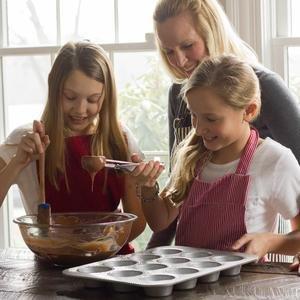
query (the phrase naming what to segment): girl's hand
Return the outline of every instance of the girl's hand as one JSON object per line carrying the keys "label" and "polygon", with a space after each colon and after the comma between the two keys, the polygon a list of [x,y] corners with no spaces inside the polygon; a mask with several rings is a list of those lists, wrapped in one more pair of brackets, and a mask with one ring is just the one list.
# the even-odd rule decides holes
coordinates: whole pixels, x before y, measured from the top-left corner
{"label": "girl's hand", "polygon": [[38,159],[38,154],[44,153],[50,142],[48,135],[45,134],[44,125],[38,121],[33,121],[33,131],[27,133],[22,137],[21,141],[18,146],[16,154],[14,158],[15,163],[22,165],[24,168],[30,161]]}
{"label": "girl's hand", "polygon": [[246,246],[245,254],[246,253],[256,255],[260,258],[261,258],[267,254],[270,250],[270,246],[272,246],[272,242],[275,237],[276,239],[276,234],[265,232],[267,233],[256,233],[246,234],[244,235],[233,244],[232,249],[232,250],[237,251],[241,248],[241,247]]}
{"label": "girl's hand", "polygon": [[142,185],[151,187],[154,186],[157,179],[163,171],[164,169],[164,165],[162,165],[159,161],[151,160],[147,162],[143,162],[137,154],[135,154],[131,156],[132,162],[136,162],[140,163],[129,175],[134,176],[137,183]]}
{"label": "girl's hand", "polygon": [[299,252],[294,256],[292,264],[289,266],[291,271],[296,271],[298,272],[298,276],[300,276],[300,252]]}

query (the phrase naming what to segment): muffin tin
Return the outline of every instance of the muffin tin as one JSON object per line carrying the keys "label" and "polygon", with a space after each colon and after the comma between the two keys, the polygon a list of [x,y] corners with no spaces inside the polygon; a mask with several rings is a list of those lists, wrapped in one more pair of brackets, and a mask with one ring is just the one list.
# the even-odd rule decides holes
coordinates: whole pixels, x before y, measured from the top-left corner
{"label": "muffin tin", "polygon": [[118,256],[108,259],[67,269],[63,271],[65,275],[82,278],[85,280],[87,286],[102,286],[105,282],[110,284],[115,291],[120,292],[130,292],[142,287],[146,296],[160,297],[172,294],[173,289],[184,290],[194,288],[198,282],[204,282],[209,283],[217,281],[220,275],[227,276],[234,276],[240,274],[241,266],[257,260],[257,256],[251,255],[245,253],[220,251],[182,246],[166,246],[155,248],[132,254]]}

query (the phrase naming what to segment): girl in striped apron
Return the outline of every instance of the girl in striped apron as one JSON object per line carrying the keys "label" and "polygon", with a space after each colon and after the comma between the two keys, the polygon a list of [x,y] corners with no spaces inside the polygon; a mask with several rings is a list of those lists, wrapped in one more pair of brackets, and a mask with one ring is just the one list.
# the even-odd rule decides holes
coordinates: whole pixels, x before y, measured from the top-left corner
{"label": "girl in striped apron", "polygon": [[[250,65],[232,56],[221,56],[214,58],[207,58],[197,67],[181,91],[192,117],[193,130],[175,151],[172,171],[168,184],[160,194],[150,197],[150,187],[142,188],[143,210],[147,220],[153,231],[161,231],[177,218],[177,225],[175,243],[179,245],[224,250],[238,249],[252,252],[262,258],[267,252],[277,252],[287,254],[296,253],[294,248],[280,247],[282,236],[276,233],[279,213],[286,219],[291,219],[299,215],[300,183],[300,168],[291,150],[269,138],[261,139],[258,132],[249,125],[258,115],[260,108],[260,92],[259,81]],[[239,239],[248,233],[252,234],[248,244]]]}
{"label": "girl in striped apron", "polygon": [[[300,139],[298,138],[300,130],[300,110],[297,98],[288,88],[280,76],[260,64],[254,51],[236,33],[218,0],[157,0],[153,15],[155,37],[158,51],[161,57],[164,66],[167,70],[173,82],[169,89],[168,100],[169,142],[170,157],[172,157],[173,151],[189,132],[191,128],[191,117],[185,103],[180,94],[180,90],[183,84],[204,57],[215,57],[224,53],[236,56],[252,64],[261,87],[261,98],[262,108],[259,115],[252,124],[258,131],[262,138],[270,137],[285,146],[291,149],[300,164]],[[147,247],[151,248],[171,244],[175,235],[176,225],[176,219],[167,228],[152,235]],[[290,222],[279,217],[278,232],[285,233],[290,230]],[[275,256],[271,259],[277,261],[284,259]]]}

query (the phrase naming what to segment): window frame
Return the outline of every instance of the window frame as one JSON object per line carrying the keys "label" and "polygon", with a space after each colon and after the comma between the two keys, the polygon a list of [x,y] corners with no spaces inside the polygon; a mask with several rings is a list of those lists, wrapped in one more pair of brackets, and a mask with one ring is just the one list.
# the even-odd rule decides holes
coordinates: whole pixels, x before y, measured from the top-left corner
{"label": "window frame", "polygon": [[[286,82],[288,79],[288,60],[287,51],[289,46],[300,46],[300,37],[286,37],[290,29],[288,21],[288,6],[291,0],[218,0],[223,6],[231,22],[240,36],[244,40],[257,52],[259,60],[267,67],[273,70],[282,76]],[[0,0],[0,140],[2,141],[6,135],[7,121],[5,117],[7,112],[3,92],[3,74],[2,61],[3,56],[20,55],[27,55],[50,54],[53,62],[55,56],[60,46],[31,47],[13,48],[7,48],[7,0]],[[116,43],[101,45],[108,53],[113,64],[114,52],[123,52],[156,51],[156,48],[153,34],[145,34],[145,42],[137,43],[118,43],[118,0],[114,0],[115,6],[115,39]],[[5,248],[10,246],[11,223],[9,224],[12,203],[5,201],[0,209],[0,247]],[[60,14],[60,0],[56,0],[57,14],[57,45],[61,45]]]}
{"label": "window frame", "polygon": [[[53,63],[56,54],[60,48],[60,46],[43,46],[39,47],[28,47],[6,48],[0,48],[0,97],[1,101],[0,110],[1,123],[0,136],[1,142],[8,133],[7,131],[8,125],[5,117],[7,112],[6,110],[5,99],[3,94],[4,86],[3,77],[2,58],[6,56],[30,55],[43,55],[47,54],[51,56],[51,62]],[[156,51],[153,34],[147,33],[145,37],[146,42],[131,43],[100,44],[108,54],[113,64],[114,57],[114,53],[135,52],[143,52]],[[11,247],[11,241],[10,237],[13,224],[10,224],[9,220],[11,220],[13,205],[12,201],[7,201],[9,196],[8,194],[0,210],[0,248],[4,248]]]}
{"label": "window frame", "polygon": [[[53,63],[56,54],[60,48],[61,43],[61,27],[60,0],[56,0],[57,41],[56,40],[57,46],[45,46],[23,47],[8,47],[7,8],[7,0],[0,0],[0,141],[3,141],[5,136],[7,135],[8,122],[6,117],[7,113],[7,107],[4,96],[3,67],[3,57],[7,56],[30,55],[42,55],[48,54],[51,58],[51,63]],[[100,44],[108,54],[113,64],[114,62],[114,53],[127,52],[143,52],[156,51],[153,34],[148,32],[145,36],[145,42],[131,43],[118,43],[119,39],[118,22],[118,4],[119,0],[114,0],[114,11],[115,35],[114,37],[115,43],[105,44]],[[10,222],[12,213],[13,205],[12,201],[7,201],[10,196],[7,196],[0,209],[0,248],[4,248],[11,247],[11,237],[13,224]]]}
{"label": "window frame", "polygon": [[241,1],[237,0],[223,0],[225,10],[231,22],[236,30],[243,40],[244,40],[255,50],[258,55],[259,61],[264,65],[277,73],[288,83],[288,47],[293,46],[300,46],[300,37],[288,37],[291,30],[288,14],[291,1],[289,0],[245,0]]}

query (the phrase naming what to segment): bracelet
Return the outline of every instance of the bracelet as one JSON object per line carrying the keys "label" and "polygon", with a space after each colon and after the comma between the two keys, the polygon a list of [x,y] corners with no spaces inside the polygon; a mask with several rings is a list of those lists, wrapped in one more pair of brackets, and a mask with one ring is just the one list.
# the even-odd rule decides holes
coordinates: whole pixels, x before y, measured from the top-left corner
{"label": "bracelet", "polygon": [[157,181],[156,181],[154,186],[152,187],[142,186],[141,191],[141,196],[142,202],[146,203],[147,202],[151,202],[155,200],[158,197],[159,193],[159,185]]}

